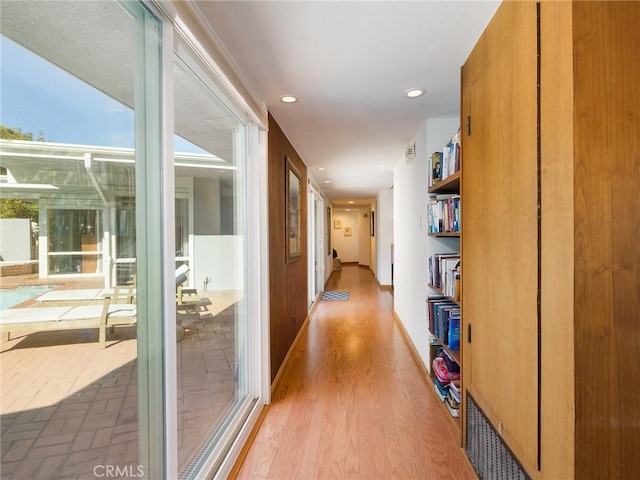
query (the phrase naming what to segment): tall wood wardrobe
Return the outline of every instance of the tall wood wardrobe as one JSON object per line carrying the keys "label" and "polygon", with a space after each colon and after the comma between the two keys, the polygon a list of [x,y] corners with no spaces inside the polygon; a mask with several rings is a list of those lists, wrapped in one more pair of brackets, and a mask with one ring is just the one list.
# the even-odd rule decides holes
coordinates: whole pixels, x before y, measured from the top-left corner
{"label": "tall wood wardrobe", "polygon": [[[584,1],[506,2],[500,7],[462,68],[462,251],[463,384],[466,407],[473,400],[523,470],[534,479],[640,479],[640,2]],[[469,447],[471,425],[467,414],[463,420],[463,442]]]}

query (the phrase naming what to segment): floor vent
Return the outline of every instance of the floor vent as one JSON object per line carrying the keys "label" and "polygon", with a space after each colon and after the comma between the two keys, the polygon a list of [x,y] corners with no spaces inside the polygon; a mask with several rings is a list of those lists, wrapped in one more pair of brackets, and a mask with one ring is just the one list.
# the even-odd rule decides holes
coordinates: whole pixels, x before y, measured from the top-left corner
{"label": "floor vent", "polygon": [[466,453],[480,479],[485,480],[532,480],[527,474],[515,458],[512,453],[467,391],[466,400]]}

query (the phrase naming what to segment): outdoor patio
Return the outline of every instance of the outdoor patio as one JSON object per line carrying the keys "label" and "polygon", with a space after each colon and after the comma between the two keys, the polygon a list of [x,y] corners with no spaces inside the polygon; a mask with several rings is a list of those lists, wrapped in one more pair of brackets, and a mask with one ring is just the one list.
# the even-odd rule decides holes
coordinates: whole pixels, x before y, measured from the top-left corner
{"label": "outdoor patio", "polygon": [[[11,333],[11,340],[0,343],[0,426],[2,430],[2,478],[7,480],[64,478],[69,479],[92,478],[96,467],[101,474],[108,465],[129,468],[127,474],[137,474],[138,462],[137,386],[135,326],[120,326],[107,339],[107,349],[98,348],[98,328],[40,332],[28,334]],[[178,386],[179,466],[184,468],[205,440],[216,428],[235,398],[235,342],[234,329],[237,292],[199,292],[203,300],[199,310],[182,316],[186,334],[178,346]]]}

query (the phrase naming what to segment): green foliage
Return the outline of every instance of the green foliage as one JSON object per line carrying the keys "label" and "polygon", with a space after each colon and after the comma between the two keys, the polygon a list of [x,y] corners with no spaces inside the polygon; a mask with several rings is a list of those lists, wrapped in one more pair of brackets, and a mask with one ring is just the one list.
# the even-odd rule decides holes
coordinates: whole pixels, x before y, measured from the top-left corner
{"label": "green foliage", "polygon": [[[25,218],[29,219],[33,222],[38,223],[39,219],[39,204],[16,199],[6,198],[0,198],[0,218]],[[34,136],[32,132],[23,132],[21,128],[17,127],[7,127],[0,124],[0,138],[10,140],[21,140],[34,141]],[[36,141],[44,141],[43,131],[39,131]],[[7,173],[5,167],[0,167],[3,175]]]}
{"label": "green foliage", "polygon": [[21,200],[8,198],[0,198],[0,218],[28,218],[33,222],[38,223],[39,219],[39,205]]}
{"label": "green foliage", "polygon": [[[0,124],[0,138],[11,140],[24,140],[33,141],[33,133],[29,132],[22,132],[21,128],[17,127],[7,127]],[[39,140],[42,135],[42,131],[39,134]]]}

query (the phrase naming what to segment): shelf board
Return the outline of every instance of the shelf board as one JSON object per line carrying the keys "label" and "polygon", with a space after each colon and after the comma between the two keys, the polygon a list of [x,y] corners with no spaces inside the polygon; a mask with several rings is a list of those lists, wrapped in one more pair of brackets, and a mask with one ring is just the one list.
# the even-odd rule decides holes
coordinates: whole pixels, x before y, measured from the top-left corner
{"label": "shelf board", "polygon": [[428,193],[460,193],[460,178],[462,172],[458,171],[441,181],[433,185],[428,189]]}
{"label": "shelf board", "polygon": [[437,233],[431,233],[427,234],[430,236],[439,237],[455,237],[459,238],[460,236],[460,232],[439,232]]}
{"label": "shelf board", "polygon": [[432,284],[428,284],[428,287],[440,294],[444,296],[446,299],[451,301],[455,303],[460,306],[461,306],[460,302],[452,297],[444,294],[444,292],[439,288]]}
{"label": "shelf board", "polygon": [[460,350],[452,350],[447,347],[449,346],[444,345],[442,341],[439,339],[437,339],[437,342],[432,344],[442,347],[455,361],[462,369]]}

